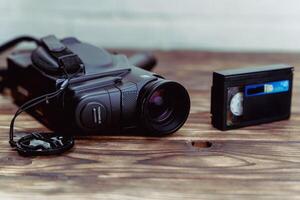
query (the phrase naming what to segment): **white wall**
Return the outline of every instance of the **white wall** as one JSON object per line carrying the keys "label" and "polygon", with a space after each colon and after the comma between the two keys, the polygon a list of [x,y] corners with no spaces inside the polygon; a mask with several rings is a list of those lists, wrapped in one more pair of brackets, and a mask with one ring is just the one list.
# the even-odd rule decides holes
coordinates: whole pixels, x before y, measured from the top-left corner
{"label": "white wall", "polygon": [[294,0],[0,0],[0,42],[20,34],[30,34],[41,36],[51,33],[61,36],[75,35],[85,40],[105,47],[120,48],[190,49],[219,50],[235,51],[235,50],[258,51],[300,51],[300,0]]}

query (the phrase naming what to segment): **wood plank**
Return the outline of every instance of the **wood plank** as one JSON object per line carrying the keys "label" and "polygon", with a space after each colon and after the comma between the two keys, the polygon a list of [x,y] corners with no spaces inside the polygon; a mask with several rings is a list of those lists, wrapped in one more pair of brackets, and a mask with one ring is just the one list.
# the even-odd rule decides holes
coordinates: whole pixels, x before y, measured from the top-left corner
{"label": "wood plank", "polygon": [[[300,78],[299,68],[296,67],[295,76],[292,115],[291,119],[283,121],[224,132],[221,132],[211,127],[209,113],[211,77],[213,70],[252,65],[259,65],[275,63],[289,63],[298,67],[300,63],[300,54],[278,54],[190,52],[175,51],[171,52],[155,52],[160,61],[155,71],[165,77],[182,82],[187,88],[191,94],[192,104],[191,114],[185,126],[172,136],[160,138],[150,138],[139,136],[124,136],[110,135],[81,138],[76,141],[76,147],[71,151],[61,156],[26,158],[18,156],[8,145],[8,127],[12,116],[17,107],[11,103],[11,99],[0,95],[0,199],[6,199],[82,199],[255,199],[300,199],[300,104],[299,100]],[[44,130],[45,128],[28,115],[24,114],[19,119],[17,125],[18,130],[30,130],[35,129]],[[130,55],[135,51],[124,51]],[[0,64],[4,65],[2,56]]]}

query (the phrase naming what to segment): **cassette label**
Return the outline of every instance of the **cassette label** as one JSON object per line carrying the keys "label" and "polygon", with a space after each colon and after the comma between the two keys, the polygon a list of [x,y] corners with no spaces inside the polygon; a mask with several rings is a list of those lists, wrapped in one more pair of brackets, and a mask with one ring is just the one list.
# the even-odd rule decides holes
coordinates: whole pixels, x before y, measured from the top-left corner
{"label": "cassette label", "polygon": [[246,97],[250,96],[254,96],[271,94],[285,92],[289,91],[289,80],[281,80],[283,81],[267,82],[269,83],[259,84],[249,85],[245,86],[245,95]]}

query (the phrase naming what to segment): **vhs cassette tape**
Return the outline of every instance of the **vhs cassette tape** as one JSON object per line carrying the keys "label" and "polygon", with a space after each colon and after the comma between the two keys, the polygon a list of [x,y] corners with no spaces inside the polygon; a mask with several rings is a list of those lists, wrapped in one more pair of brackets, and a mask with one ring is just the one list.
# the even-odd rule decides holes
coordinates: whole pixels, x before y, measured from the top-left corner
{"label": "vhs cassette tape", "polygon": [[277,64],[260,67],[252,67],[226,70],[213,72],[213,82],[211,94],[211,105],[212,125],[221,130],[225,130],[258,124],[280,120],[287,119],[290,117],[293,79],[293,67],[286,64]]}

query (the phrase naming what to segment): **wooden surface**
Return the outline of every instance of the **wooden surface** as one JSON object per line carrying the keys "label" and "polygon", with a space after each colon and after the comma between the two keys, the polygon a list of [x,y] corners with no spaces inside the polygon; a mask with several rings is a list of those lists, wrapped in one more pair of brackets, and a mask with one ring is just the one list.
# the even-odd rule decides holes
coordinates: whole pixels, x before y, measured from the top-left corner
{"label": "wooden surface", "polygon": [[[160,62],[155,71],[168,78],[180,81],[187,87],[191,95],[192,105],[190,116],[184,127],[174,135],[163,138],[154,138],[123,136],[108,136],[90,137],[76,141],[76,146],[72,151],[57,157],[45,157],[27,158],[21,157],[8,146],[8,127],[13,113],[16,109],[9,97],[0,96],[0,199],[105,199],[135,199],[272,199],[300,199],[300,75],[298,67],[295,70],[292,116],[290,120],[283,121],[226,132],[221,132],[213,128],[210,123],[210,91],[212,71],[219,69],[252,65],[260,65],[276,63],[288,63],[295,66],[300,66],[300,54],[253,54],[190,52],[156,52]],[[17,124],[18,130],[45,129],[28,115],[22,115]]]}

